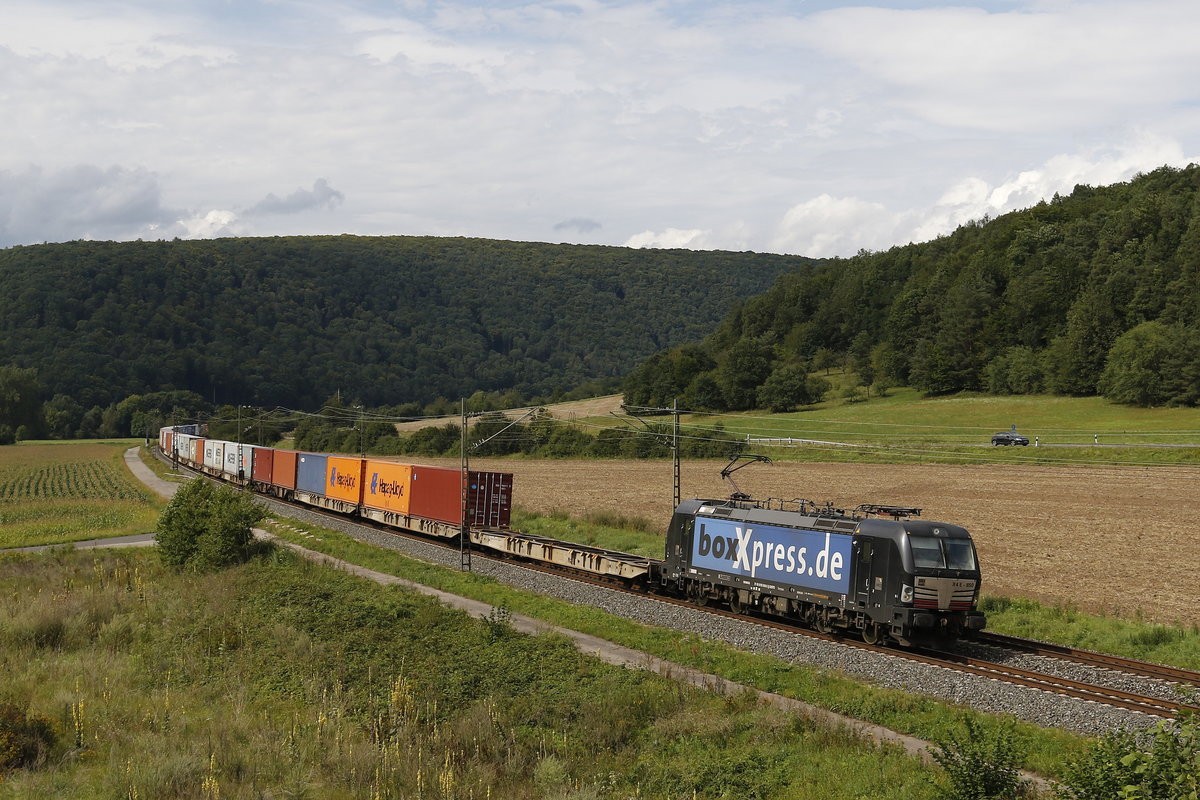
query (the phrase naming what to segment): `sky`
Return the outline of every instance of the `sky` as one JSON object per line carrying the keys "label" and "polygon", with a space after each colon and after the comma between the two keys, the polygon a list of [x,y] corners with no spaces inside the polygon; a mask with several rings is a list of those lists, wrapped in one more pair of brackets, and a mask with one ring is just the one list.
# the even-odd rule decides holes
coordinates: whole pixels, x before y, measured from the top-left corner
{"label": "sky", "polygon": [[1107,185],[1162,166],[1200,161],[1200,8],[1196,0],[993,0],[989,2],[685,2],[333,0],[0,0],[0,247],[81,239],[155,239],[326,234],[469,236],[513,240],[843,256],[936,238],[965,222],[1024,208],[1082,184]]}

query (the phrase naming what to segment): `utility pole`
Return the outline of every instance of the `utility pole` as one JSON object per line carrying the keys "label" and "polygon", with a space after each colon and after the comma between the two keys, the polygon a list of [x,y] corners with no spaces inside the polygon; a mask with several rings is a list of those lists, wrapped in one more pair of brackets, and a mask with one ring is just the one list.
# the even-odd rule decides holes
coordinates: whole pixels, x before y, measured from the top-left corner
{"label": "utility pole", "polygon": [[461,471],[460,544],[460,571],[471,572],[471,551],[469,544],[468,506],[469,502],[469,468],[467,436],[467,414],[465,410],[465,397],[460,402],[460,461]]}
{"label": "utility pole", "polygon": [[242,449],[242,431],[241,418],[242,406],[240,403],[237,408],[237,471],[239,483],[244,483],[244,465]]}
{"label": "utility pole", "polygon": [[673,497],[672,514],[677,509],[681,501],[681,479],[679,446],[680,416],[678,404],[678,398],[673,398],[672,411],[673,419],[672,448],[673,464]]}

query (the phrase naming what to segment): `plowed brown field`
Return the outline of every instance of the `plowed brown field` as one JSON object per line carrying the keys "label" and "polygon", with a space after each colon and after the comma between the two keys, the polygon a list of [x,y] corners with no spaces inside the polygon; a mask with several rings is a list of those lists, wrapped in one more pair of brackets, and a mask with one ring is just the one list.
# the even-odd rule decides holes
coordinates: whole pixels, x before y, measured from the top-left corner
{"label": "plowed brown field", "polygon": [[[974,535],[983,568],[985,593],[1023,597],[1126,616],[1139,612],[1146,618],[1165,622],[1200,623],[1199,600],[1200,536],[1191,510],[1200,508],[1200,469],[1155,468],[893,465],[780,463],[748,466],[735,475],[740,487],[756,497],[804,498],[850,508],[864,502],[922,507],[922,518],[964,524]],[[471,468],[515,473],[515,503],[530,510],[544,512],[560,509],[576,515],[591,510],[608,510],[667,522],[671,500],[670,462],[473,460]],[[731,488],[718,477],[724,462],[692,461],[682,464],[683,497],[727,497]]]}

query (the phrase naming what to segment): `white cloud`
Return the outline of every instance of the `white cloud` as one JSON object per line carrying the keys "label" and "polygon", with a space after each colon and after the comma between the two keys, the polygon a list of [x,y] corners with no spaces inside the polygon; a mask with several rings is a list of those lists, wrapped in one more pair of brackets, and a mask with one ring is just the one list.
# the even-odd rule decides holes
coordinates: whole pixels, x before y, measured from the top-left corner
{"label": "white cloud", "polygon": [[178,225],[182,229],[181,238],[199,239],[246,235],[246,229],[239,223],[237,215],[232,211],[215,209],[201,214],[197,214],[186,219],[179,220]]}
{"label": "white cloud", "polygon": [[227,47],[189,41],[194,32],[195,21],[182,14],[171,13],[169,5],[154,9],[156,13],[141,13],[136,8],[117,5],[34,3],[17,0],[5,4],[4,25],[0,27],[0,46],[22,57],[95,60],[123,70],[160,67],[176,59],[193,58],[207,64],[230,59],[233,51]]}
{"label": "white cloud", "polygon": [[788,42],[832,56],[861,74],[860,84],[889,107],[903,109],[936,124],[1000,131],[1034,130],[1048,126],[1073,130],[1092,125],[1120,123],[1139,111],[1197,99],[1200,62],[1195,57],[1196,32],[1200,25],[1200,5],[1176,0],[1137,2],[1103,0],[1046,4],[1015,4],[1000,13],[977,8],[937,6],[908,10],[853,6],[782,21],[766,34],[778,42]]}
{"label": "white cloud", "polygon": [[1032,206],[1057,194],[1069,195],[1077,184],[1099,186],[1129,180],[1139,173],[1167,164],[1187,164],[1179,142],[1143,132],[1117,147],[1054,156],[1039,167],[1026,170],[992,184],[980,176],[966,176],[952,183],[933,204],[925,207],[888,207],[853,196],[837,197],[825,194],[796,205],[786,212],[771,242],[769,249],[814,257],[849,256],[861,249],[884,249],[894,244],[926,241],[949,233],[962,224]]}
{"label": "white cloud", "polygon": [[879,204],[851,197],[834,197],[824,194],[789,209],[778,227],[771,244],[770,250],[819,258],[837,255],[847,255],[859,249],[890,239],[898,221],[898,215]]}
{"label": "white cloud", "polygon": [[[1128,180],[1137,174],[1166,164],[1179,165],[1188,163],[1178,141],[1141,131],[1133,139],[1114,148],[1095,149],[1081,153],[1055,155],[1039,168],[1026,170],[993,186],[978,177],[968,177],[950,187],[920,221],[909,229],[908,241],[922,241],[948,233],[963,223],[1028,207],[1059,194],[1070,194],[1077,184],[1100,186]],[[910,211],[908,216],[915,216],[918,212]]]}
{"label": "white cloud", "polygon": [[686,249],[700,250],[712,248],[709,232],[697,229],[687,230],[668,228],[660,232],[644,231],[632,236],[623,244],[628,247],[639,248]]}

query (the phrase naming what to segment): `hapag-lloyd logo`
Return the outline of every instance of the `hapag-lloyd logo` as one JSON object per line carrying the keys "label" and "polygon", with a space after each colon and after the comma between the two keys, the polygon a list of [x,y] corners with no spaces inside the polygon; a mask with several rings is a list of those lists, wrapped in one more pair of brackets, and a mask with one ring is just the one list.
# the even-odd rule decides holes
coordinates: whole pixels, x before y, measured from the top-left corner
{"label": "hapag-lloyd logo", "polygon": [[803,575],[802,583],[843,591],[842,584],[848,580],[847,567],[851,543],[849,536],[808,530],[779,528],[774,526],[745,526],[722,520],[705,519],[699,522],[694,547],[694,562],[698,566],[733,570],[753,578],[763,578],[794,583]]}
{"label": "hapag-lloyd logo", "polygon": [[378,472],[372,474],[370,489],[371,494],[382,494],[387,496],[398,497],[404,496],[404,484],[400,481],[391,481],[381,480]]}
{"label": "hapag-lloyd logo", "polygon": [[354,488],[357,484],[357,476],[345,473],[339,473],[336,467],[330,469],[330,486],[336,486],[349,489]]}

